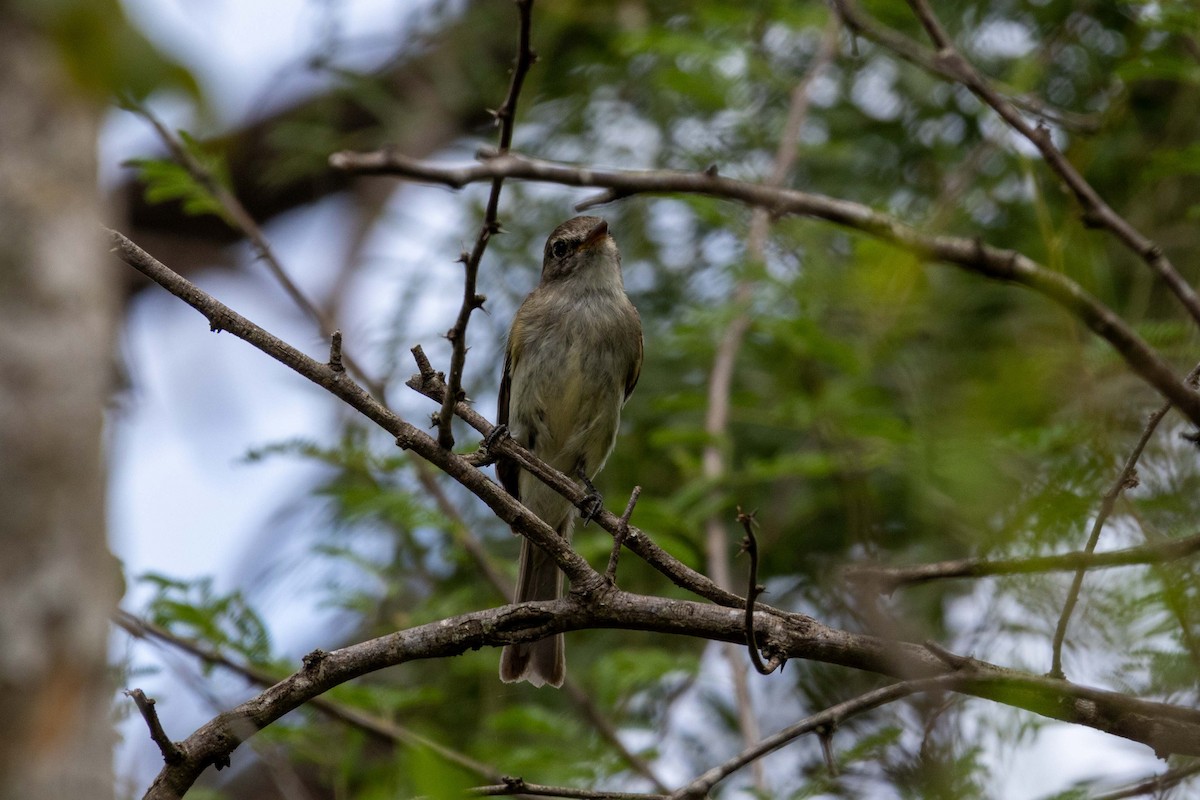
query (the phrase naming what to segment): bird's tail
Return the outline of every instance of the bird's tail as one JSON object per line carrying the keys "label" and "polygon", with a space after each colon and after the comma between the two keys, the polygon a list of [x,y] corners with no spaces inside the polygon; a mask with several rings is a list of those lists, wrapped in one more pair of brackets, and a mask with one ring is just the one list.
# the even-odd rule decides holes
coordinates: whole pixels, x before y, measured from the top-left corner
{"label": "bird's tail", "polygon": [[[510,683],[525,680],[537,687],[545,685],[561,687],[565,677],[564,636],[559,634],[538,641],[505,646],[501,654],[500,677],[503,682]],[[551,557],[524,537],[522,541],[518,584],[514,602],[553,600],[561,598],[563,587],[563,574]],[[558,528],[558,533],[569,540],[573,523],[573,513]]]}

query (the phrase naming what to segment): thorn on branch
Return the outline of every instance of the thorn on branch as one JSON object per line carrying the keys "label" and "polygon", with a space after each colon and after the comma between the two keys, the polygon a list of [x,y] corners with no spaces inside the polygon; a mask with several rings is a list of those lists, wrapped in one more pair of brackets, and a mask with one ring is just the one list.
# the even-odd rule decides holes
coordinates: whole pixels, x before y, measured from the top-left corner
{"label": "thorn on branch", "polygon": [[832,747],[832,737],[835,730],[835,726],[831,724],[825,724],[817,727],[815,731],[818,736],[827,768],[831,777],[837,777],[839,773]]}
{"label": "thorn on branch", "polygon": [[335,330],[331,337],[330,356],[328,364],[333,371],[342,374],[345,370],[342,357],[342,334],[340,330]]}
{"label": "thorn on branch", "polygon": [[134,689],[123,692],[134,701],[140,713],[147,725],[152,739],[158,747],[165,763],[169,765],[181,764],[186,757],[180,747],[170,740],[162,726],[155,709],[155,700],[146,696],[142,689]]}
{"label": "thorn on branch", "polygon": [[708,178],[717,178],[719,175],[719,169],[717,164],[715,163],[709,165],[705,168],[704,173]]}

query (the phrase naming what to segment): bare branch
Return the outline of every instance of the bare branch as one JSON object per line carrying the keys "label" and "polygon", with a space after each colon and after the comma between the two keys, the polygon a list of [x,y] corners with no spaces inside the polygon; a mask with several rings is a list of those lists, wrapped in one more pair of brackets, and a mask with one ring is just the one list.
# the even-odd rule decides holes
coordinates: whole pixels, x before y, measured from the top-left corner
{"label": "bare branch", "polygon": [[745,613],[746,639],[752,663],[759,674],[768,675],[775,671],[783,663],[777,658],[773,657],[768,665],[763,663],[760,653],[759,639],[756,635],[754,624],[754,610],[757,598],[766,588],[757,583],[759,560],[757,541],[754,531],[755,521],[754,512],[745,513],[739,505],[737,512],[737,520],[743,527],[745,534],[741,548],[749,555],[750,565],[748,578],[749,582]]}
{"label": "bare branch", "polygon": [[836,727],[849,718],[903,698],[914,693],[953,689],[968,677],[960,674],[947,674],[936,677],[905,681],[868,692],[811,716],[765,739],[726,762],[706,772],[672,794],[670,800],[697,800],[706,796],[717,783],[748,764],[754,763],[805,734],[824,731],[827,738]]}
{"label": "bare branch", "polygon": [[[147,798],[177,798],[209,764],[224,763],[245,738],[336,685],[376,670],[416,660],[454,656],[479,648],[537,640],[551,634],[594,628],[619,628],[689,636],[744,644],[745,628],[740,610],[606,589],[589,602],[575,594],[561,600],[513,605],[460,615],[336,650],[311,654],[302,669],[248,701],[216,717],[179,744],[185,761],[163,767]],[[835,630],[801,614],[776,615],[761,613],[757,623],[786,657],[812,659],[912,679],[953,675],[952,689],[1145,743],[1159,753],[1200,754],[1200,711],[1141,699],[1002,668],[970,658],[961,658],[961,667],[951,668],[923,646]]]}
{"label": "bare branch", "polygon": [[[902,59],[922,68],[931,74],[948,81],[957,82],[959,77],[937,58],[937,54],[924,45],[897,31],[881,24],[870,16],[853,0],[833,0],[833,8],[846,28],[886,49]],[[996,82],[997,89],[1015,106],[1026,112],[1051,121],[1065,128],[1085,133],[1094,133],[1099,130],[1099,116],[1095,114],[1082,114],[1057,107],[1036,96],[1026,93],[1018,93],[1015,89]]]}
{"label": "bare branch", "polygon": [[[129,108],[149,123],[170,152],[173,159],[189,173],[220,205],[224,213],[222,219],[250,242],[255,252],[291,301],[316,323],[322,338],[333,338],[336,325],[297,285],[276,255],[263,231],[235,194],[227,188],[206,166],[196,159],[174,133],[145,106],[135,105]],[[347,354],[342,358],[354,373],[367,384],[370,391],[377,397],[383,398],[383,386],[372,380],[356,361]],[[337,347],[340,356],[341,345],[339,336]]]}
{"label": "bare branch", "polygon": [[843,574],[849,579],[861,582],[882,593],[889,593],[900,587],[916,585],[936,580],[1039,573],[1058,571],[1081,570],[1170,562],[1200,553],[1200,534],[1186,538],[1162,541],[1118,550],[1096,553],[1088,550],[1025,558],[997,559],[970,558],[939,562],[893,567],[870,565],[854,565],[846,568]]}
{"label": "bare branch", "polygon": [[1112,209],[1055,145],[1048,129],[1043,125],[1034,126],[1007,100],[990,83],[956,48],[926,0],[909,0],[909,4],[939,51],[936,58],[957,80],[997,113],[1011,127],[1031,142],[1039,151],[1050,168],[1073,193],[1081,207],[1085,224],[1107,229],[1162,279],[1196,322],[1200,324],[1200,296],[1178,272],[1159,245],[1142,234],[1127,220]]}
{"label": "bare branch", "polygon": [[142,689],[125,690],[125,695],[133,699],[149,730],[151,738],[159,748],[164,761],[167,765],[180,764],[184,759],[184,755],[180,748],[167,736],[157,715],[155,708],[155,700],[146,696]]}
{"label": "bare branch", "polygon": [[[1137,485],[1136,466],[1148,442],[1172,406],[1168,400],[1151,415],[1138,441],[1128,456],[1121,470],[1103,497],[1084,549],[1084,554],[1093,554],[1105,525],[1115,506],[1116,501],[1125,490]],[[1075,574],[1056,627],[1052,645],[1052,663],[1050,674],[1056,677],[1063,677],[1062,651],[1069,622],[1079,596],[1087,569],[1085,565],[1079,565]],[[1187,383],[1193,381],[1200,372],[1200,365],[1188,376]],[[1168,544],[1179,545],[1179,541]]]}
{"label": "bare branch", "polygon": [[704,172],[612,170],[581,168],[506,153],[463,168],[412,159],[386,150],[365,154],[339,153],[330,158],[333,166],[366,173],[393,174],[458,187],[499,176],[572,186],[586,186],[618,190],[625,195],[682,193],[709,196],[769,209],[772,213],[811,216],[859,231],[909,251],[924,259],[951,264],[990,279],[1022,285],[1056,302],[1111,345],[1123,357],[1130,368],[1196,424],[1200,426],[1200,394],[1180,382],[1169,364],[1111,309],[1062,273],[1051,271],[1020,252],[993,247],[978,240],[925,234],[893,217],[854,202],[811,193],[754,184]]}
{"label": "bare branch", "polygon": [[[451,429],[455,403],[462,399],[462,377],[465,364],[467,329],[472,312],[483,305],[484,298],[476,293],[478,269],[483,255],[492,236],[499,232],[498,205],[504,177],[498,176],[493,178],[482,226],[474,246],[469,254],[464,254],[464,297],[455,325],[446,334],[452,345],[451,363],[448,380],[449,390],[443,402],[438,419],[438,444],[448,451],[455,444]],[[526,74],[536,59],[530,45],[532,0],[517,0],[519,19],[518,50],[507,95],[495,114],[500,130],[498,153],[504,154],[509,150],[512,140],[517,104]]]}
{"label": "bare branch", "polygon": [[[306,704],[330,717],[358,729],[387,744],[422,747],[486,780],[495,780],[501,775],[500,771],[396,723],[338,703],[324,697],[315,697]],[[112,621],[132,636],[143,639],[150,638],[184,652],[209,664],[222,667],[262,687],[270,687],[278,683],[279,677],[254,667],[237,662],[221,653],[207,648],[123,610],[118,610]],[[168,764],[175,763],[164,752],[164,759]]]}
{"label": "bare branch", "polygon": [[605,574],[606,579],[611,583],[615,584],[617,567],[621,549],[629,532],[629,522],[642,490],[642,486],[635,486],[631,493],[628,503],[620,519],[620,525],[618,531],[613,536],[613,544]]}
{"label": "bare branch", "polygon": [[666,794],[654,794],[580,789],[568,787],[531,784],[520,778],[506,777],[500,785],[474,787],[466,792],[471,796],[507,796],[516,795],[573,798],[579,800],[665,800]]}
{"label": "bare branch", "polygon": [[1193,763],[1187,765],[1170,769],[1163,773],[1119,790],[1094,796],[1092,800],[1121,800],[1164,792],[1180,784],[1200,772],[1200,763]]}

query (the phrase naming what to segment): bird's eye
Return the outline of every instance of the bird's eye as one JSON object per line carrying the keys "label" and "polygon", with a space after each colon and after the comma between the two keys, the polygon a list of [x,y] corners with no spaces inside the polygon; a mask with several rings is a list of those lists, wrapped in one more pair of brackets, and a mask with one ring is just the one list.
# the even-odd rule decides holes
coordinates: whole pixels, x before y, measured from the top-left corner
{"label": "bird's eye", "polygon": [[567,243],[561,239],[552,244],[551,251],[554,257],[558,258],[562,258],[566,256],[569,249]]}

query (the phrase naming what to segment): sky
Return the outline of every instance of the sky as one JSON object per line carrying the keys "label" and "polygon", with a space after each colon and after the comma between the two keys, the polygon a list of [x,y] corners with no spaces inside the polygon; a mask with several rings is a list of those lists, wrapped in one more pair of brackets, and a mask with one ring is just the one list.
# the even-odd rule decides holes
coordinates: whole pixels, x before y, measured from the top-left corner
{"label": "sky", "polygon": [[[143,290],[130,307],[119,348],[131,385],[114,407],[110,423],[111,481],[109,512],[112,544],[130,576],[156,572],[184,579],[213,576],[216,591],[253,590],[263,577],[259,545],[263,531],[289,525],[286,551],[273,556],[294,571],[256,599],[280,651],[295,657],[328,642],[338,613],[319,604],[319,586],[330,578],[306,557],[327,521],[318,504],[304,502],[305,489],[320,477],[320,468],[284,457],[246,463],[248,448],[296,438],[323,441],[341,412],[330,397],[232,336],[211,334],[200,315],[162,292]],[[188,2],[184,0],[123,0],[129,15],[148,36],[195,73],[212,99],[217,124],[234,124],[314,90],[320,83],[302,64],[334,37],[362,42],[354,51],[364,67],[382,58],[429,4],[384,0],[287,0]],[[454,230],[472,230],[462,202],[443,189],[408,187],[394,196],[387,217],[365,249],[368,264],[356,276],[348,305],[354,323],[346,328],[347,344],[374,367],[397,299],[414,279],[423,281],[427,299],[415,328],[429,333],[422,341],[436,362],[443,345],[437,333],[449,327],[460,291],[453,256],[438,249]],[[996,755],[997,797],[1020,798],[1044,796],[1096,771],[1140,777],[1155,769],[1144,748],[1085,729],[1054,725],[1028,746]],[[238,679],[200,678],[188,660],[147,645],[132,648],[117,634],[118,656],[129,652],[138,668],[159,671],[138,676],[138,684],[160,700],[159,711],[172,737],[181,738],[220,709],[244,699],[250,692]],[[265,231],[295,280],[315,295],[344,254],[350,211],[335,198],[277,219]],[[327,347],[244,249],[238,259],[248,267],[236,273],[213,270],[196,279],[205,290],[314,356]],[[113,111],[101,141],[101,177],[109,186],[121,179],[123,160],[158,151],[152,132],[129,113]],[[158,758],[138,720],[127,722],[117,770],[133,794],[157,772]],[[151,105],[171,126],[187,128],[197,122],[185,104],[159,97]],[[145,588],[132,582],[124,607],[138,611],[149,597]],[[721,684],[722,659],[707,658],[706,688]],[[681,704],[675,724],[685,728],[698,707]],[[281,508],[279,498],[297,498],[293,506]]]}

